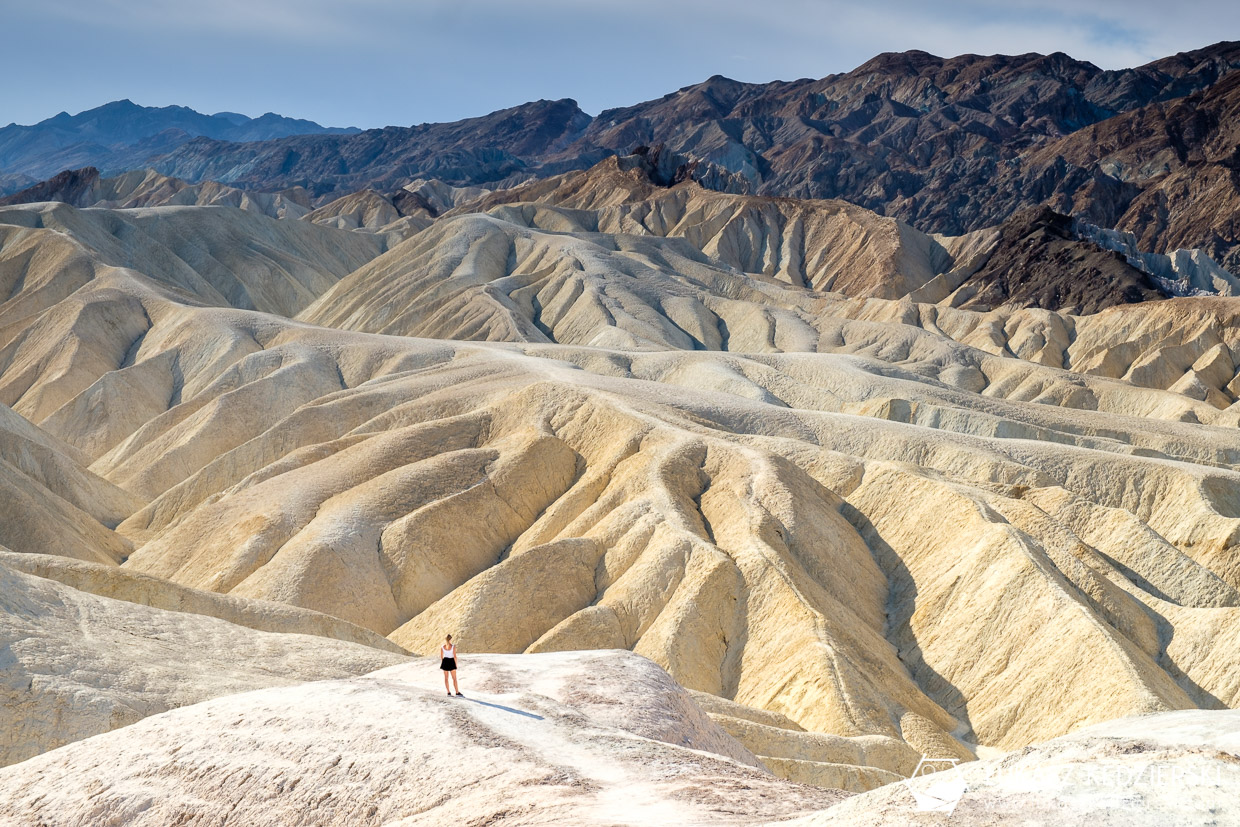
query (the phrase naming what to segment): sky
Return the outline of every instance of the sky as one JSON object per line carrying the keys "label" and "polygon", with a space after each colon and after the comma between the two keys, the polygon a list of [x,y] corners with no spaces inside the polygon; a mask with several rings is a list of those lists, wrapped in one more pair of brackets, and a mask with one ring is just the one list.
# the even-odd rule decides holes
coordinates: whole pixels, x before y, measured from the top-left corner
{"label": "sky", "polygon": [[1230,0],[1012,0],[1001,2],[789,0],[0,0],[0,67],[6,80],[0,92],[0,123],[32,123],[65,111],[73,113],[124,97],[146,106],[183,105],[208,113],[226,110],[256,116],[271,111],[332,126],[372,127],[456,120],[543,98],[573,98],[590,114],[651,99],[717,74],[752,82],[822,76],[852,69],[880,52],[919,49],[940,55],[1061,51],[1104,68],[1124,68],[1240,35],[1240,3]]}

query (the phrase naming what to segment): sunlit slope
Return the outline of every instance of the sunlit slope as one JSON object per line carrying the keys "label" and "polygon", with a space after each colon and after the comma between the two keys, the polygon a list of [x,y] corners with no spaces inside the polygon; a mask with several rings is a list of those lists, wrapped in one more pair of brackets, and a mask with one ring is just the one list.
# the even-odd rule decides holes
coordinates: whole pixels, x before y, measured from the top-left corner
{"label": "sunlit slope", "polygon": [[626,652],[592,652],[518,657],[477,655],[471,658],[472,683],[465,698],[444,697],[436,664],[425,658],[358,677],[348,676],[218,698],[151,718],[0,771],[0,818],[21,826],[41,821],[86,827],[110,821],[152,826],[197,819],[264,825],[303,823],[309,813],[316,824],[347,826],[404,823],[428,826],[461,824],[463,816],[516,825],[744,825],[813,813],[840,801],[845,793],[786,782],[765,772],[744,749],[707,718],[657,665]]}
{"label": "sunlit slope", "polygon": [[[146,717],[219,696],[265,687],[294,685],[306,680],[347,677],[404,661],[403,654],[320,636],[259,631],[263,616],[278,621],[280,615],[253,603],[238,612],[240,601],[233,601],[233,620],[250,620],[251,628],[191,611],[170,611],[83,591],[9,567],[9,558],[22,556],[0,550],[0,641],[6,653],[0,690],[0,768],[20,762],[69,743],[133,724]],[[307,616],[307,629],[315,620]]]}
{"label": "sunlit slope", "polygon": [[24,325],[84,285],[116,268],[133,270],[202,302],[293,315],[341,278],[381,252],[384,243],[376,237],[338,231],[298,221],[280,221],[249,211],[224,207],[168,207],[130,210],[78,209],[62,203],[0,207],[0,295],[7,297],[0,312],[0,343],[11,341]]}
{"label": "sunlit slope", "polygon": [[[468,652],[623,648],[651,657],[688,688],[720,696],[794,726],[730,724],[743,743],[789,776],[860,790],[908,772],[921,752],[969,757],[975,744],[1013,749],[1126,713],[1236,705],[1240,511],[1233,352],[1234,300],[1160,301],[1079,318],[1037,310],[981,313],[901,300],[851,299],[728,268],[682,238],[603,233],[515,219],[533,207],[500,205],[490,213],[447,217],[328,288],[299,319],[201,303],[150,266],[102,269],[44,311],[22,318],[0,351],[0,399],[74,457],[80,477],[117,500],[102,526],[125,547],[118,553],[94,535],[74,539],[93,556],[200,589],[322,611],[424,652],[452,629]],[[365,236],[298,222],[315,240]]]}
{"label": "sunlit slope", "polygon": [[[137,547],[126,565],[194,586],[310,607],[374,629],[409,647],[427,647],[450,625],[476,650],[630,647],[655,659],[687,686],[784,713],[809,730],[900,738],[926,749],[956,730],[987,744],[1013,746],[1126,712],[1235,702],[1226,630],[1238,601],[1230,538],[1240,522],[1228,497],[1237,475],[1221,468],[1238,447],[1233,430],[1129,416],[1135,412],[1178,418],[1201,402],[982,353],[908,326],[887,325],[893,336],[923,340],[924,354],[906,349],[899,365],[856,354],[735,355],[699,353],[633,353],[555,346],[490,346],[346,334],[235,311],[190,308],[135,287],[129,297],[151,321],[133,361],[158,376],[181,364],[177,404],[141,422],[92,463],[92,471],[150,502],[117,529]],[[1089,393],[1102,411],[1069,409],[971,394],[938,379],[965,370],[1019,373],[1049,394]],[[87,347],[104,349],[126,331],[99,327]],[[79,297],[88,304],[113,301],[102,286]]]}
{"label": "sunlit slope", "polygon": [[[954,239],[926,237],[893,221],[838,202],[805,202],[726,195],[688,185],[662,189],[617,170],[593,170],[523,188],[490,196],[451,213],[343,279],[299,316],[312,323],[366,332],[437,338],[571,344],[634,350],[725,350],[745,353],[862,350],[887,361],[904,361],[909,347],[948,338],[992,354],[1173,391],[1222,410],[1237,400],[1238,303],[1216,299],[1177,299],[1114,307],[1085,317],[1016,306],[981,312],[944,305],[874,298],[924,292],[935,279],[963,279],[993,249],[997,236],[986,231]],[[971,392],[1039,395],[1038,388],[993,389],[972,373],[958,380]],[[1068,403],[1072,408],[1096,405],[1087,394]],[[492,204],[499,196],[545,200]],[[1208,410],[1193,414],[1205,422],[1217,418]],[[869,329],[848,320],[880,323]],[[908,327],[935,335],[918,338]]]}

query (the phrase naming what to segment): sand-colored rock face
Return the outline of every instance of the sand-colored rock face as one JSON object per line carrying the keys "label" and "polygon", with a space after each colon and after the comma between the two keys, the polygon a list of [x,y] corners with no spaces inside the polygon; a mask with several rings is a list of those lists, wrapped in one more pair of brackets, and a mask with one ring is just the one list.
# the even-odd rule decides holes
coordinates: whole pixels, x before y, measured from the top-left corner
{"label": "sand-colored rock face", "polygon": [[185,819],[257,825],[314,823],[332,825],[504,823],[534,825],[746,824],[817,811],[839,800],[843,794],[784,781],[719,753],[743,754],[743,749],[708,720],[655,664],[624,652],[512,658],[478,657],[463,663],[467,697],[444,698],[435,665],[426,661],[385,669],[367,676],[236,695],[161,715],[0,772],[0,817],[12,824],[96,825],[103,823],[163,825]]}
{"label": "sand-colored rock face", "polygon": [[[1194,464],[1230,450],[1221,430],[993,399],[988,408],[945,386],[873,373],[878,364],[847,356],[641,356],[548,346],[525,355],[508,349],[345,336],[265,320],[252,334],[270,347],[240,359],[234,375],[255,377],[241,387],[205,385],[189,405],[226,412],[227,397],[262,384],[265,374],[247,366],[256,356],[289,370],[334,376],[321,403],[281,412],[270,402],[243,418],[163,415],[94,464],[95,471],[137,486],[154,500],[118,527],[138,548],[125,565],[201,588],[293,603],[369,627],[412,649],[431,651],[446,627],[458,629],[464,646],[505,651],[623,647],[651,656],[686,685],[784,714],[808,730],[852,738],[882,736],[921,748],[953,748],[952,732],[995,746],[1019,746],[1113,714],[1184,707],[1232,697],[1234,666],[1196,625],[1227,628],[1238,601],[1224,543],[1233,519],[1210,498],[1230,486],[1230,472]],[[916,411],[904,400],[905,422],[859,417],[875,399],[906,400],[913,386],[923,387]],[[1161,394],[1075,377],[1102,401]],[[945,603],[960,577],[976,584],[982,603]],[[994,357],[1005,365],[1065,382],[1049,369]],[[1072,701],[1042,706],[1049,690],[1074,686]],[[1121,528],[1155,557],[1134,553],[1111,532]],[[185,349],[190,341],[157,332],[146,339]],[[994,612],[1016,612],[1026,627],[998,624]],[[895,753],[876,768],[890,772],[908,758]],[[206,465],[196,471],[166,459],[178,455]],[[1034,632],[1054,629],[1054,636],[1025,647]],[[1132,493],[1124,482],[1139,474],[1147,486]],[[1176,617],[1169,642],[1158,628]],[[1060,652],[1054,671],[1037,666]]]}
{"label": "sand-colored rock face", "polygon": [[133,210],[79,210],[63,203],[0,208],[0,292],[9,297],[0,316],[0,343],[8,343],[22,326],[87,283],[116,268],[136,269],[148,277],[184,292],[201,302],[291,315],[299,311],[339,278],[377,255],[383,246],[380,238],[352,233],[318,231],[303,222],[275,220],[253,212],[223,207],[197,208],[184,206]]}
{"label": "sand-colored rock face", "polygon": [[759,274],[798,286],[865,297],[900,298],[952,267],[957,254],[974,243],[989,241],[986,234],[958,238],[930,237],[901,222],[842,201],[750,197],[716,192],[689,181],[670,187],[660,186],[650,179],[656,173],[644,156],[611,157],[592,168],[492,193],[457,206],[449,215],[485,212],[538,229],[683,239],[717,264],[736,271]]}
{"label": "sand-colored rock face", "polygon": [[[378,234],[390,243],[398,243],[428,226],[433,221],[433,213],[428,213],[420,199],[393,199],[372,190],[364,190],[331,201],[303,216],[303,220],[330,227]],[[403,208],[411,208],[408,214]]]}
{"label": "sand-colored rock face", "polygon": [[[351,274],[300,315],[315,324],[369,332],[442,338],[575,344],[632,350],[831,351],[867,349],[887,360],[904,358],[900,346],[942,347],[942,336],[987,352],[1171,391],[1219,410],[1234,402],[1235,303],[1157,302],[1079,317],[1020,307],[1046,292],[1086,291],[1070,301],[1093,310],[1128,299],[1105,295],[1099,260],[1144,275],[1114,259],[1114,253],[1075,240],[1056,240],[1074,251],[1068,262],[1046,263],[1038,285],[1022,285],[1013,295],[1016,304],[988,312],[961,311],[956,305],[980,302],[979,285],[996,267],[1014,281],[1023,277],[997,229],[954,238],[932,237],[842,202],[752,198],[711,192],[691,183],[658,188],[624,159],[613,159],[593,169],[489,195],[451,211],[429,228]],[[993,374],[968,372],[963,364],[945,379],[967,391],[992,393]],[[922,328],[930,337],[844,327],[847,319]],[[1094,403],[1078,393],[1068,400],[1071,407],[1091,407]]]}
{"label": "sand-colored rock face", "polygon": [[0,564],[13,571],[55,581],[86,593],[157,609],[216,618],[262,632],[319,636],[363,645],[398,654],[406,654],[403,649],[385,638],[332,616],[273,602],[259,601],[194,589],[121,567],[68,559],[63,556],[13,552],[0,547]]}
{"label": "sand-colored rock face", "polygon": [[[26,277],[13,257],[0,351],[0,398],[29,456],[0,445],[0,479],[61,533],[13,530],[15,551],[70,555],[240,601],[278,601],[324,634],[323,613],[425,655],[451,630],[466,653],[627,649],[651,659],[685,687],[723,699],[707,713],[761,762],[788,778],[861,792],[908,773],[922,752],[971,760],[978,748],[1017,749],[1122,715],[1240,703],[1240,492],[1236,300],[1172,300],[1076,317],[1040,310],[981,312],[904,300],[842,297],[740,254],[739,239],[768,214],[670,192],[642,202],[646,221],[676,221],[677,232],[635,232],[634,203],[502,204],[446,216],[380,256],[347,245],[367,236],[299,221],[287,237],[264,218],[204,209],[204,233],[222,224],[248,239],[229,266],[244,273],[256,246],[283,262],[340,242],[333,264],[300,282],[311,302],[254,311],[142,259],[104,265],[117,237],[95,237],[100,219],[133,229],[146,220],[192,234],[194,210],[111,212],[40,206],[3,211],[14,238],[35,244]],[[815,240],[835,268],[869,270],[883,220],[839,211]],[[161,607],[182,598],[136,577],[122,586]],[[191,595],[203,611],[247,613]],[[872,240],[850,248],[848,221]],[[263,296],[274,276],[247,283]],[[109,579],[94,570],[73,585]],[[57,219],[55,239],[37,225]]]}
{"label": "sand-colored rock face", "polygon": [[114,209],[173,206],[229,206],[275,218],[297,218],[305,216],[311,210],[309,193],[299,187],[277,192],[259,192],[245,191],[212,181],[193,184],[146,169],[132,170],[110,178],[103,178],[94,166],[82,169],[67,170],[36,186],[0,200],[0,205],[7,205],[47,202],[62,202],[77,207],[94,207]]}
{"label": "sand-colored rock face", "polygon": [[85,466],[88,461],[80,452],[36,427],[9,408],[0,403],[0,515],[0,543],[21,551],[47,553],[87,560],[115,564],[132,552],[132,545],[111,530],[137,507],[141,507],[141,500],[90,472]]}

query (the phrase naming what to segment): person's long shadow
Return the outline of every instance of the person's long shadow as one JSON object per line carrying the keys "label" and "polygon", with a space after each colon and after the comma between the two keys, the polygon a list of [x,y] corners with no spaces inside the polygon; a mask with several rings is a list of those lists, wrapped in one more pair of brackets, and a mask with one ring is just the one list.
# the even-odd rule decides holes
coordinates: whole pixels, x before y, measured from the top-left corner
{"label": "person's long shadow", "polygon": [[515,714],[539,720],[544,720],[544,717],[528,712],[499,704],[488,702],[469,697],[465,697],[464,699],[471,702],[502,710]]}

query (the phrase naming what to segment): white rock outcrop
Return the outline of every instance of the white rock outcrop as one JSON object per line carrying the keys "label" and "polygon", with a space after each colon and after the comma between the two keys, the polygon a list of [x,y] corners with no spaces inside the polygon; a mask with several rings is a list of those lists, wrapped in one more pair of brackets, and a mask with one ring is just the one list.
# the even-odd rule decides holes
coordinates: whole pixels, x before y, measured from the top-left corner
{"label": "white rock outcrop", "polygon": [[946,824],[974,827],[999,824],[1088,824],[1106,827],[1187,827],[1204,824],[1225,826],[1240,824],[1235,798],[1240,785],[1240,712],[1192,710],[1110,721],[1006,756],[949,769],[855,797],[814,816],[778,823],[792,827],[853,827],[899,824],[915,827]]}
{"label": "white rock outcrop", "polygon": [[716,748],[743,757],[743,749],[712,724],[656,665],[625,652],[462,658],[465,698],[444,696],[435,662],[419,661],[354,678],[316,682],[231,696],[168,712],[0,771],[0,817],[6,824],[93,827],[106,824],[163,825],[174,823],[349,825],[452,825],[464,823],[621,825],[744,824],[813,812],[840,800],[843,794],[788,782],[711,750]]}

